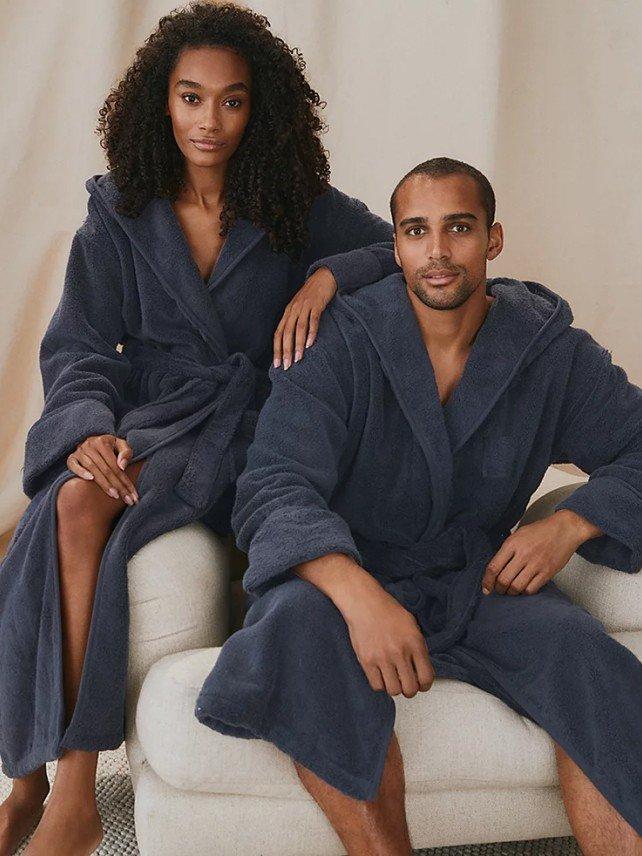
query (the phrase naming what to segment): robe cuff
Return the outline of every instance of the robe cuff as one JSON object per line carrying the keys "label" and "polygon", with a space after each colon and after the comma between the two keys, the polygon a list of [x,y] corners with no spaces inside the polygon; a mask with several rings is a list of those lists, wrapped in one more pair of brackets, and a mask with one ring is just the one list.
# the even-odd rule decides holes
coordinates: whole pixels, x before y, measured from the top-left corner
{"label": "robe cuff", "polygon": [[375,254],[367,249],[356,249],[351,251],[326,257],[315,261],[308,269],[305,279],[309,278],[319,267],[328,267],[333,275],[337,285],[337,290],[342,293],[346,293],[359,287],[359,284],[375,282],[382,278],[384,273],[381,263]]}
{"label": "robe cuff", "polygon": [[555,511],[566,509],[572,510],[603,530],[604,535],[584,541],[575,551],[591,563],[604,565],[628,573],[636,573],[642,568],[642,543],[641,538],[642,526],[639,496],[627,485],[617,479],[606,476],[596,476],[580,486],[567,497],[555,506]]}
{"label": "robe cuff", "polygon": [[258,532],[252,540],[248,553],[249,565],[242,582],[243,590],[261,595],[266,588],[297,576],[292,568],[299,563],[316,559],[331,553],[342,553],[349,556],[361,566],[362,560],[349,528],[344,519],[333,512],[323,512],[319,519],[306,523],[299,512],[286,511],[281,513],[278,521],[272,517],[263,524],[263,532]]}
{"label": "robe cuff", "polygon": [[25,462],[22,479],[24,492],[31,499],[49,478],[42,479],[54,465],[61,471],[66,467],[66,459],[76,446],[90,436],[102,434],[115,434],[115,416],[111,409],[99,400],[85,399],[63,406],[44,415],[32,426],[27,435],[25,447]]}

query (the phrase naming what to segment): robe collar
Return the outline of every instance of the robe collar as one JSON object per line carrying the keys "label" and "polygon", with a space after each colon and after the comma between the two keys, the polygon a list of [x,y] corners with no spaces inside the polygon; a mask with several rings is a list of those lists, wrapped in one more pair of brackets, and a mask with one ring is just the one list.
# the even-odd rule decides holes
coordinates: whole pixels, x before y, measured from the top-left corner
{"label": "robe collar", "polygon": [[90,194],[96,195],[109,217],[116,221],[150,266],[166,291],[220,360],[227,358],[225,336],[210,292],[221,284],[266,234],[264,229],[243,218],[236,219],[228,234],[207,283],[203,280],[191,254],[187,241],[168,198],[153,197],[136,218],[122,216],[115,209],[119,194],[110,173],[92,176],[85,184]]}
{"label": "robe collar", "polygon": [[346,297],[338,298],[361,322],[380,358],[383,369],[422,448],[431,471],[433,511],[427,536],[438,533],[446,518],[451,499],[454,455],[483,422],[520,368],[537,354],[573,320],[568,302],[540,284],[505,278],[487,279],[486,292],[495,298],[475,338],[462,375],[446,404],[441,406],[435,374],[401,273],[395,273]]}

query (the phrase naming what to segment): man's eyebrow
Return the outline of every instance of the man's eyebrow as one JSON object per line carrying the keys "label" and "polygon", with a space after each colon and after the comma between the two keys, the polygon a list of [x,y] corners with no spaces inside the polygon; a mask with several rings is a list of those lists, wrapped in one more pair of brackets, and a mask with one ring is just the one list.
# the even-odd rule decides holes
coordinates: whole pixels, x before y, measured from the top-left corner
{"label": "man's eyebrow", "polygon": [[[478,221],[477,216],[470,212],[456,212],[445,215],[441,218],[442,221],[449,222],[455,220],[466,219]],[[427,218],[420,216],[415,217],[404,218],[399,224],[400,227],[411,224],[423,224],[427,222]]]}
{"label": "man's eyebrow", "polygon": [[[175,85],[176,87],[181,86],[197,89],[203,89],[203,85],[198,82],[185,79],[180,79]],[[247,85],[241,81],[227,85],[222,91],[224,93],[235,90],[241,89],[249,92]]]}

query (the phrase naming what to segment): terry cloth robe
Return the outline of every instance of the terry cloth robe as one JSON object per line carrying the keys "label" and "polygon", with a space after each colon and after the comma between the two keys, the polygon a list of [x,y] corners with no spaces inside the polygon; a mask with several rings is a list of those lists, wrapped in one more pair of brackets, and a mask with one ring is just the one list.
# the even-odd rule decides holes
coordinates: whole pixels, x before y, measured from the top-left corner
{"label": "terry cloth robe", "polygon": [[292,569],[296,564],[335,552],[351,556],[417,619],[437,675],[476,683],[543,727],[560,744],[635,829],[642,834],[642,664],[586,610],[572,603],[551,580],[532,596],[482,595],[481,581],[488,562],[519,521],[551,462],[573,462],[590,474],[589,481],[556,506],[576,511],[605,532],[577,550],[589,560],[635,574],[642,563],[642,393],[587,331],[571,326],[573,317],[568,302],[539,283],[505,278],[487,279],[487,293],[495,298],[472,346],[462,376],[444,407],[402,274],[397,272],[352,294],[335,296],[321,321],[318,337],[304,361],[287,370],[271,369],[272,392],[261,414],[245,471],[239,479],[232,521],[239,546],[250,554],[242,585],[252,598],[243,626],[226,640],[198,698],[195,713],[200,722],[223,734],[268,740],[336,788],[358,799],[375,800],[395,719],[394,699],[384,690],[373,691],[354,652],[344,618],[331,599]]}
{"label": "terry cloth robe", "polygon": [[[369,211],[365,204],[331,187],[316,199],[309,214],[310,241],[298,262],[270,249],[265,230],[241,218],[230,231],[207,284],[200,275],[169,200],[155,197],[136,219],[118,215],[114,206],[119,196],[110,173],[88,179],[88,214],[72,241],[62,296],[41,344],[40,358],[45,398],[44,411],[27,435],[22,487],[31,501],[17,526],[0,569],[0,753],[5,774],[21,777],[70,748],[93,750],[117,747],[122,741],[128,624],[126,561],[152,538],[200,518],[219,531],[230,531],[230,489],[242,468],[258,411],[268,393],[273,333],[285,307],[302,284],[311,261],[392,238],[392,226]],[[132,461],[146,459],[137,484],[141,502],[123,510],[102,556],[83,674],[73,718],[65,729],[56,517],[56,499],[59,488],[76,475],[65,466],[67,457],[87,436],[105,433],[127,438],[134,451]],[[339,282],[354,282],[368,267],[368,250],[328,263]]]}

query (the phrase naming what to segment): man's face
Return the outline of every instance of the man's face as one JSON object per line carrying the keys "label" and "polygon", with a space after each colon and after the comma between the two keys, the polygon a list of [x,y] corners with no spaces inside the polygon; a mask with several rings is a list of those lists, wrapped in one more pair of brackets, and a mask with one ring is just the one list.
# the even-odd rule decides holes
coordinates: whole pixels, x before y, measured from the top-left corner
{"label": "man's face", "polygon": [[503,245],[502,226],[497,222],[487,231],[486,213],[482,205],[478,185],[471,176],[456,174],[438,178],[420,175],[412,176],[399,188],[396,199],[395,222],[395,259],[402,269],[408,287],[427,306],[434,309],[454,309],[463,304],[480,285],[486,290],[486,262],[500,254]]}

